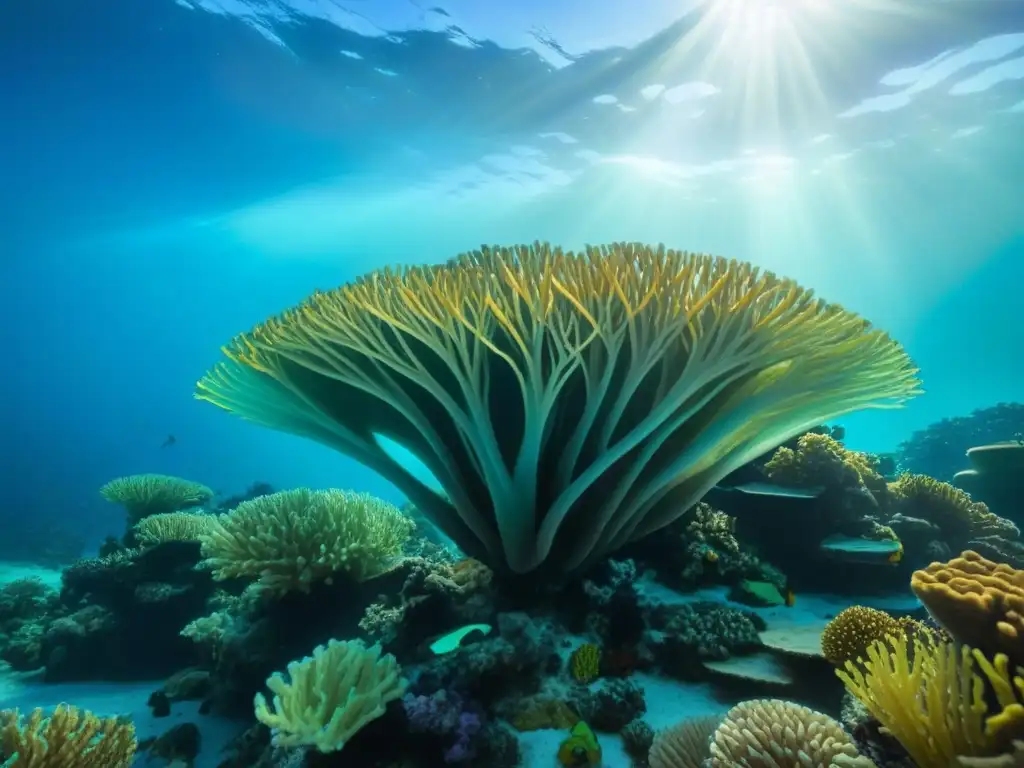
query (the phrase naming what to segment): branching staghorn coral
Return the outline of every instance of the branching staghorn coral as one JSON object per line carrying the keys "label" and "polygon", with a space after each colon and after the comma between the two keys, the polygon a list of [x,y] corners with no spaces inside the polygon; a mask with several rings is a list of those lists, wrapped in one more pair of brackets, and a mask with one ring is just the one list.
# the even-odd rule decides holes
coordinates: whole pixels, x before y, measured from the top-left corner
{"label": "branching staghorn coral", "polygon": [[[351,456],[391,481],[467,553],[515,573],[547,566],[573,571],[672,522],[726,474],[812,426],[864,407],[894,407],[920,391],[915,369],[901,347],[860,317],[816,298],[793,282],[738,261],[632,244],[591,247],[577,254],[538,244],[465,253],[444,265],[379,271],[327,293],[317,293],[297,307],[238,337],[225,350],[226,358],[199,381],[196,396],[265,426],[310,437]],[[419,457],[446,492],[440,495],[406,469],[388,448],[396,443]]]}
{"label": "branching staghorn coral", "polygon": [[[837,674],[849,690],[906,750],[918,768],[947,768],[958,764],[958,758],[994,756],[1007,752],[1024,731],[1024,681],[1021,668],[1011,673],[1007,657],[999,653],[990,661],[978,650],[954,643],[931,643],[916,639],[911,642],[904,636],[889,636],[886,641],[877,641],[868,648],[868,658],[861,663],[847,662],[845,670],[837,670]],[[990,712],[986,695],[991,695],[998,709]]]}
{"label": "branching staghorn coral", "polygon": [[104,485],[100,490],[100,494],[108,501],[119,504],[125,508],[132,524],[150,515],[175,512],[190,507],[200,506],[213,497],[212,490],[203,485],[172,476],[156,474],[143,474],[117,478]]}
{"label": "branching staghorn coral", "polygon": [[119,718],[100,718],[90,712],[61,704],[48,718],[40,708],[33,710],[25,720],[16,709],[0,712],[0,759],[9,758],[2,764],[7,768],[126,768],[132,764],[137,746],[134,725]]}
{"label": "branching staghorn coral", "polygon": [[263,496],[239,504],[232,512],[216,516],[200,536],[204,565],[211,568],[216,580],[247,576],[258,579],[263,588],[280,593],[293,589],[307,591],[314,582],[330,580],[334,573],[345,573],[358,580],[371,578],[385,571],[401,554],[402,547],[413,529],[413,523],[394,506],[369,495],[337,490],[315,491],[302,488]]}

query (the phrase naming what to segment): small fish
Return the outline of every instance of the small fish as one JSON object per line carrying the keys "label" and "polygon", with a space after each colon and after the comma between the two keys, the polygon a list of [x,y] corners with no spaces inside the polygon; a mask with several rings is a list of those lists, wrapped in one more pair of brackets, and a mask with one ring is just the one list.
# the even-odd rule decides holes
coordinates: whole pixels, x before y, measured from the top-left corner
{"label": "small fish", "polygon": [[794,591],[787,585],[785,589],[783,594],[784,598],[784,605],[788,608],[792,608],[795,604],[796,600],[796,596]]}
{"label": "small fish", "polygon": [[887,559],[889,563],[894,565],[898,564],[902,561],[904,554],[904,549],[901,541],[899,547],[895,552],[891,553]]}
{"label": "small fish", "polygon": [[562,741],[558,749],[557,756],[559,763],[567,768],[594,768],[601,765],[602,757],[602,751],[594,733],[585,721],[580,721],[571,729],[569,737]]}
{"label": "small fish", "polygon": [[162,449],[176,444],[176,439],[174,435],[170,434],[161,445],[160,448]]}
{"label": "small fish", "polygon": [[464,640],[470,635],[474,633],[479,633],[482,635],[488,635],[492,630],[492,626],[485,624],[472,624],[460,628],[441,637],[430,644],[429,648],[436,655],[443,655],[459,649],[462,645]]}
{"label": "small fish", "polygon": [[750,495],[779,497],[784,498],[792,498],[813,499],[819,497],[826,489],[817,486],[805,489],[785,487],[763,482],[749,482],[731,486],[716,486],[717,490],[738,492]]}
{"label": "small fish", "polygon": [[819,546],[822,554],[844,562],[884,565],[888,564],[895,565],[901,562],[903,555],[903,544],[897,540],[876,540],[835,534],[829,536],[822,540]]}

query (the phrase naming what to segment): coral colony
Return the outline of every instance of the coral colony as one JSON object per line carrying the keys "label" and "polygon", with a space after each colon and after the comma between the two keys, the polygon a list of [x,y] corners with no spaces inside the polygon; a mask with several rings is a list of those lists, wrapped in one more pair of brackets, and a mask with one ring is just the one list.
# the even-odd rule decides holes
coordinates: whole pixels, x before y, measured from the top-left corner
{"label": "coral colony", "polygon": [[[543,244],[481,250],[440,265],[374,273],[304,303],[240,336],[197,385],[196,397],[265,427],[309,437],[356,459],[392,482],[411,503],[402,509],[353,489],[254,492],[222,501],[205,485],[163,475],[137,475],[110,481],[101,496],[125,508],[127,529],[63,571],[59,593],[26,578],[0,587],[0,659],[45,681],[164,680],[148,703],[165,717],[184,699],[201,701],[200,715],[244,717],[249,723],[220,766],[611,766],[611,753],[647,767],[994,768],[1024,764],[1024,543],[1014,521],[1020,514],[1024,446],[997,424],[1019,424],[1015,405],[988,418],[968,465],[951,467],[938,442],[918,434],[903,448],[904,469],[942,464],[940,477],[897,470],[895,462],[847,449],[842,429],[821,426],[857,409],[897,406],[920,392],[916,369],[897,343],[865,320],[744,262],[625,244],[568,252]],[[140,744],[131,721],[62,705],[56,711],[0,711],[0,763],[8,768],[124,768],[139,755],[192,766],[201,747],[196,723]],[[802,593],[914,594],[922,610],[889,612],[854,603],[818,625],[786,623]],[[721,709],[676,717],[650,701],[650,688],[673,686],[685,696],[696,685],[722,690]],[[393,448],[400,445],[430,469],[443,493],[405,467]],[[962,421],[936,426],[936,434],[970,433]]]}

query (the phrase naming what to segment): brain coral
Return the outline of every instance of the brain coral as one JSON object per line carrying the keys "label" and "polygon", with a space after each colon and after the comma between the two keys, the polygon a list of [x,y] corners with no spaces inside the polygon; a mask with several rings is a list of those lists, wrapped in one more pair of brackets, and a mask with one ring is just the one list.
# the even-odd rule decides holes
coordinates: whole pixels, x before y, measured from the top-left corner
{"label": "brain coral", "polygon": [[[467,554],[520,574],[540,567],[573,571],[676,520],[725,475],[812,426],[861,408],[896,406],[919,392],[916,370],[900,345],[856,315],[816,298],[810,291],[743,262],[635,244],[617,244],[570,252],[539,243],[511,248],[484,248],[439,265],[377,271],[332,291],[316,293],[302,304],[236,338],[225,350],[226,358],[199,381],[196,396],[265,426],[309,437],[351,456],[391,481]],[[427,468],[444,493],[407,468],[409,452]]]}
{"label": "brain coral", "polygon": [[954,638],[991,656],[998,653],[1006,653],[1015,663],[1024,663],[1024,571],[985,559],[974,551],[967,551],[946,563],[936,562],[912,574],[911,587],[930,613]]}

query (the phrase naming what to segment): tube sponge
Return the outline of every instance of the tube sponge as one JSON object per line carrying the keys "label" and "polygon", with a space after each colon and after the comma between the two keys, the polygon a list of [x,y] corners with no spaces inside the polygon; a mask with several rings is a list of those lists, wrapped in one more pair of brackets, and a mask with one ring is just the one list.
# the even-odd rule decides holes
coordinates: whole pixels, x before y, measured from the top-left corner
{"label": "tube sponge", "polygon": [[288,682],[279,672],[268,678],[267,685],[274,695],[271,707],[262,694],[257,694],[254,701],[256,718],[273,730],[274,745],[284,747],[310,746],[322,753],[339,751],[366,724],[384,714],[387,703],[403,696],[408,682],[400,676],[400,667],[392,654],[382,656],[379,644],[367,648],[360,640],[346,641],[330,640],[326,646],[317,646],[312,656],[288,664]]}
{"label": "tube sponge", "polygon": [[62,704],[57,706],[51,716],[45,717],[42,708],[34,709],[25,721],[17,709],[0,712],[0,759],[10,758],[1,765],[14,768],[126,768],[132,764],[137,744],[134,725],[119,718],[100,718],[88,711]]}

